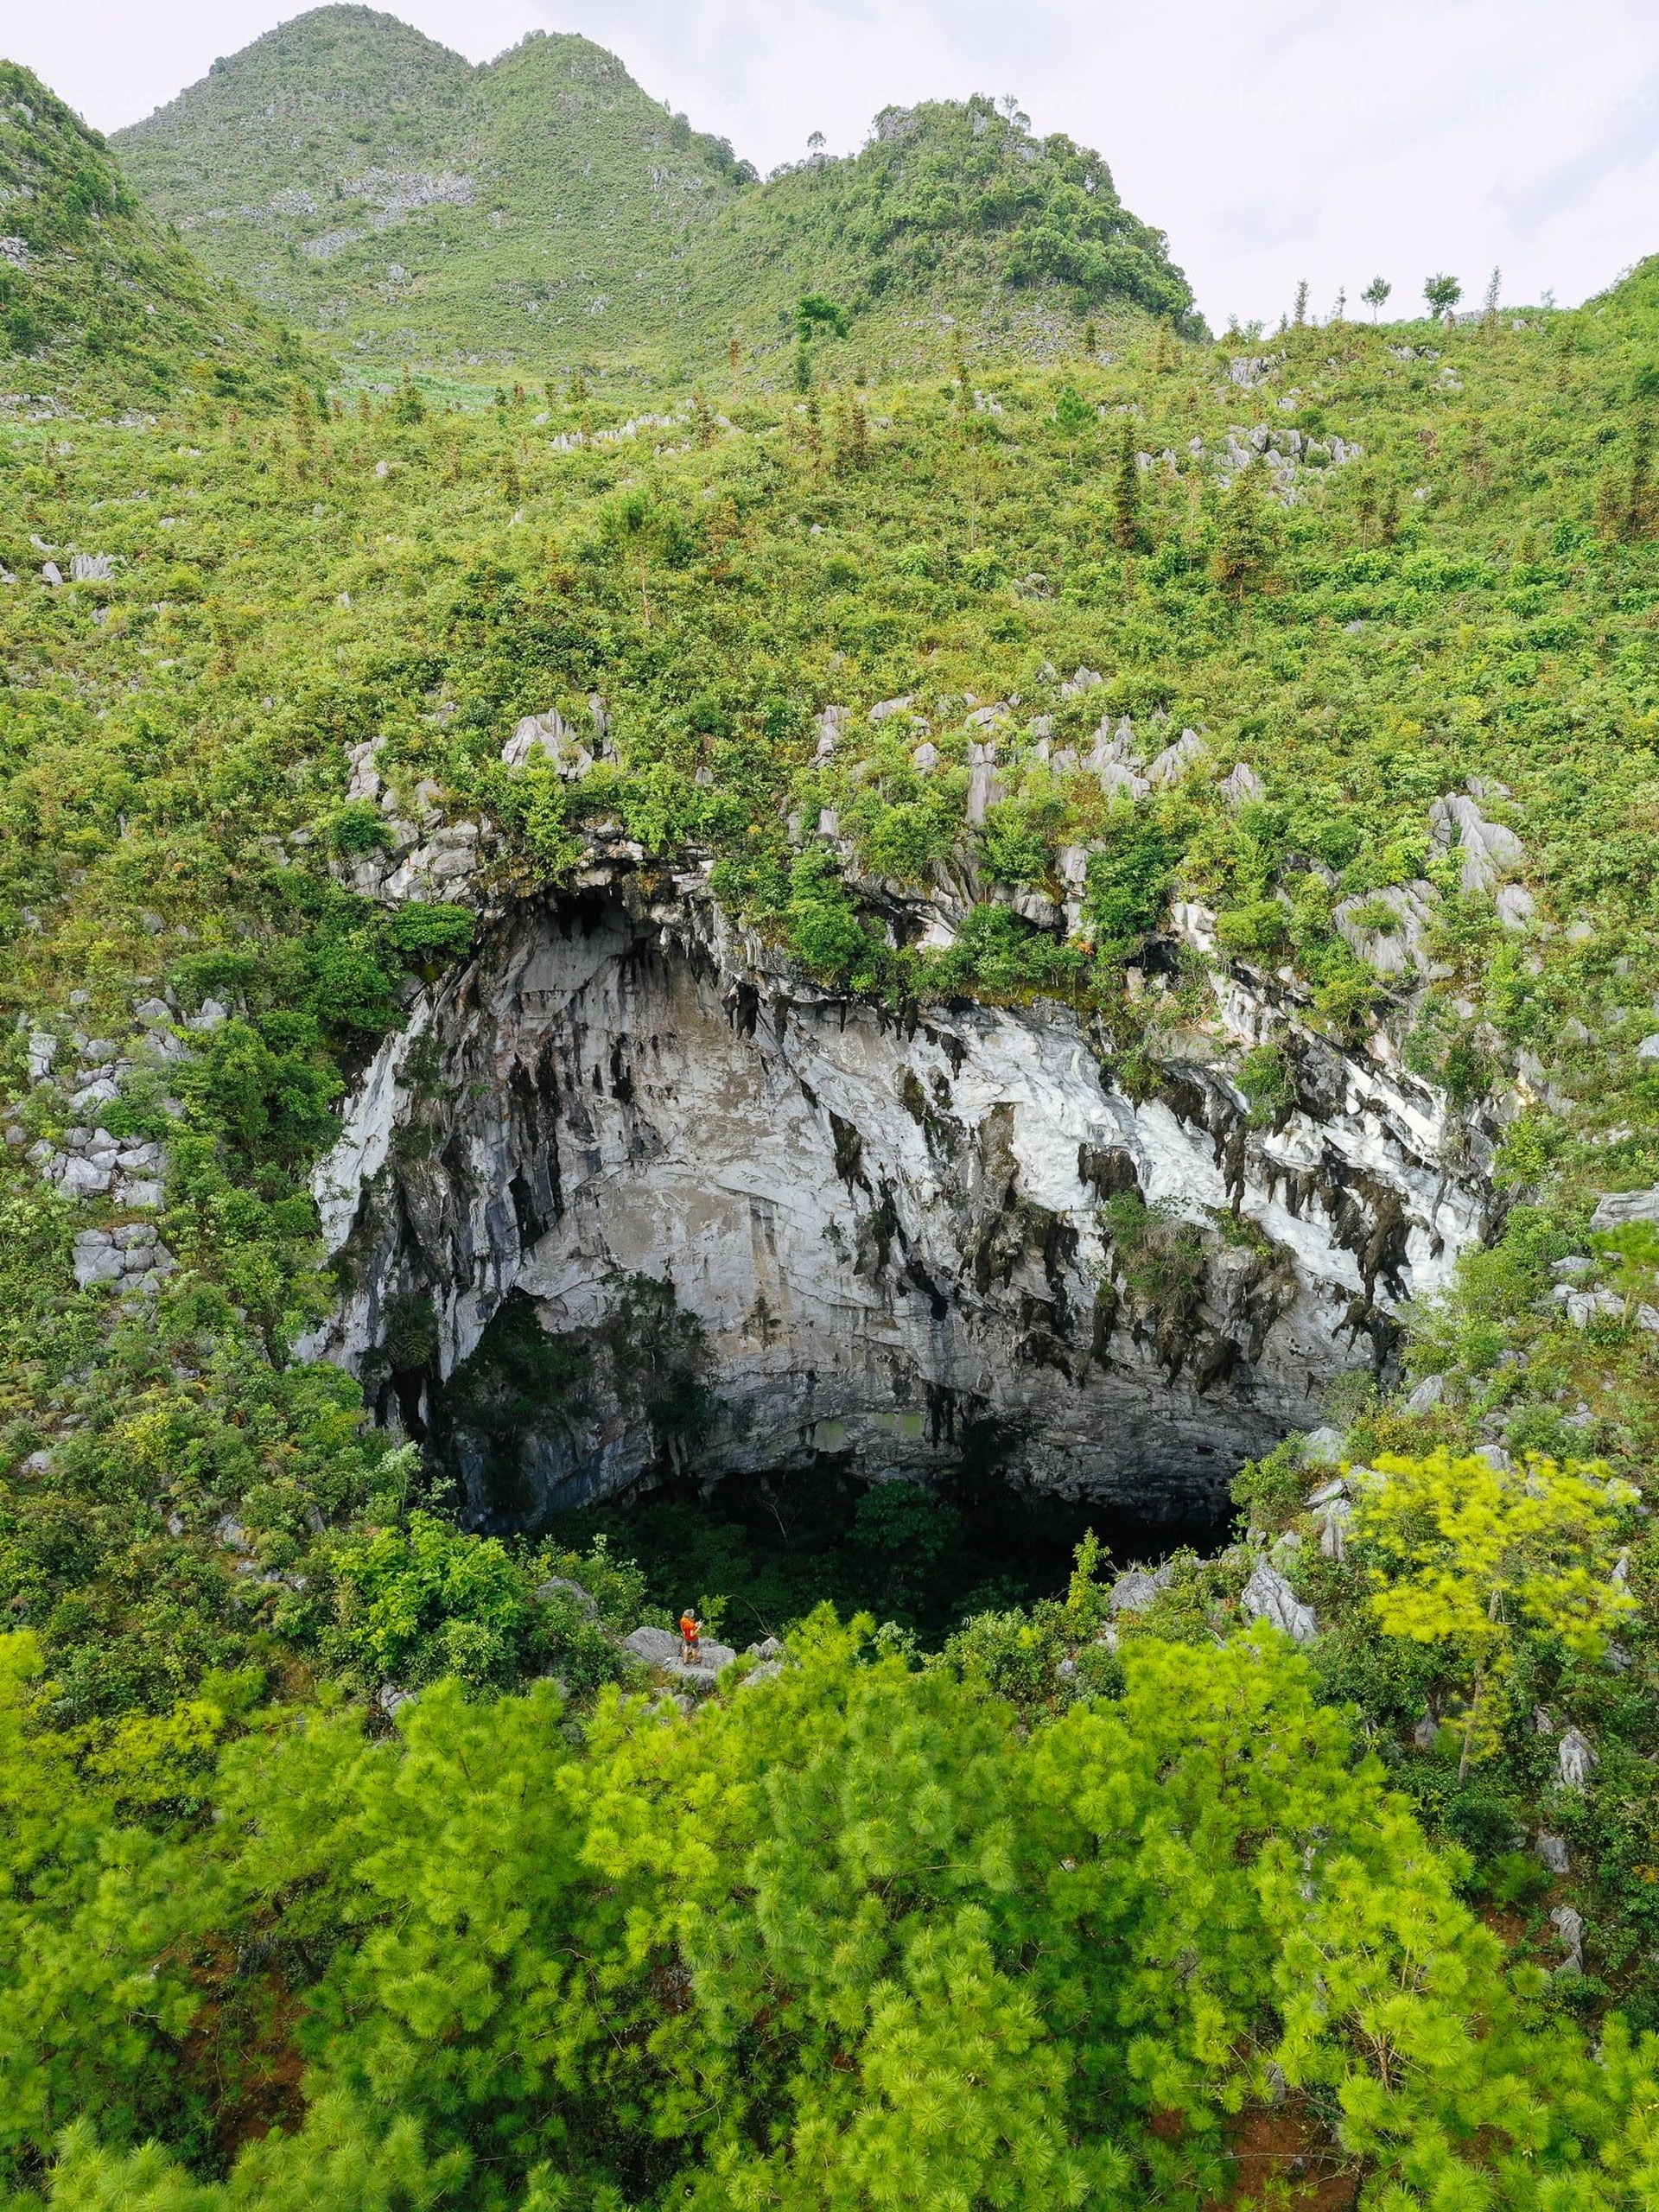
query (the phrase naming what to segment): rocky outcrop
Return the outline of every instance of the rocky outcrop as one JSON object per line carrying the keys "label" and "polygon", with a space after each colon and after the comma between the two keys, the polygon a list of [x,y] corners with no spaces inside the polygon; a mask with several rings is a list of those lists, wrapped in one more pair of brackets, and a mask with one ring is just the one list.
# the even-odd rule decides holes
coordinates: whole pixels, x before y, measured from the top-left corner
{"label": "rocky outcrop", "polygon": [[[1117,1499],[1146,1518],[1213,1510],[1241,1459],[1313,1420],[1319,1389],[1339,1370],[1390,1363],[1399,1303],[1445,1283],[1459,1252],[1488,1227],[1485,1138],[1381,1055],[1340,1056],[1249,975],[1217,972],[1205,1019],[1163,1027],[1121,1071],[1098,1029],[1062,1007],[931,1007],[906,1016],[817,989],[721,912],[697,866],[671,873],[603,838],[577,893],[501,914],[468,966],[428,989],[365,1074],[315,1190],[347,1290],[310,1347],[365,1376],[385,1414],[450,1449],[476,1522],[519,1518],[620,1491],[669,1452],[694,1476],[848,1460],[868,1477],[935,1471],[974,1450],[1052,1491]],[[517,1488],[509,1501],[455,1412],[457,1382],[477,1376],[509,1306],[532,1312],[562,1382],[515,1385]],[[677,1414],[664,1414],[660,1333],[644,1347],[618,1331],[644,1282],[664,1287],[679,1320]],[[1273,1042],[1293,1101],[1254,1126],[1236,1076],[1243,1052]]]}

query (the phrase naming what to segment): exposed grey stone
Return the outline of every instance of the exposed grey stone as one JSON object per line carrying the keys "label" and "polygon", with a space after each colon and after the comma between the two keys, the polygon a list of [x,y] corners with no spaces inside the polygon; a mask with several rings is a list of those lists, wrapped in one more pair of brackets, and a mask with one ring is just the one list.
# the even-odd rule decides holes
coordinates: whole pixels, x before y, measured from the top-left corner
{"label": "exposed grey stone", "polygon": [[1173,1579],[1173,1569],[1166,1561],[1156,1570],[1132,1569],[1119,1575],[1108,1594],[1108,1603],[1113,1613],[1144,1611],[1149,1608],[1161,1592],[1168,1587]]}
{"label": "exposed grey stone", "polygon": [[1576,1726],[1570,1726],[1562,1734],[1558,1747],[1558,1768],[1560,1782],[1567,1789],[1581,1789],[1587,1782],[1598,1758],[1588,1741]]}
{"label": "exposed grey stone", "polygon": [[1570,1871],[1570,1853],[1566,1839],[1558,1835],[1541,1831],[1535,1835],[1533,1845],[1534,1853],[1552,1874],[1565,1875]]}
{"label": "exposed grey stone", "polygon": [[100,1166],[93,1160],[71,1156],[65,1160],[61,1171],[54,1179],[66,1195],[79,1198],[104,1195],[111,1187],[113,1172],[107,1166]]}
{"label": "exposed grey stone", "polygon": [[[1224,1251],[1208,1224],[1229,1200],[1207,1105],[1189,1121],[1103,1078],[1091,1032],[1065,1008],[932,1007],[913,1031],[811,984],[715,905],[697,865],[669,881],[619,863],[579,928],[543,904],[517,911],[467,965],[418,998],[363,1075],[315,1189],[330,1249],[355,1236],[365,1262],[312,1348],[360,1369],[391,1301],[414,1279],[443,1283],[438,1313],[442,1371],[467,1357],[506,1292],[518,1288],[556,1336],[605,1326],[618,1272],[667,1279],[702,1329],[718,1417],[688,1451],[688,1471],[803,1465],[830,1448],[871,1471],[938,1471],[952,1446],[919,1413],[942,1389],[1016,1431],[1024,1478],[1166,1513],[1198,1493],[1221,1503],[1230,1466],[1272,1447],[1319,1388],[1353,1363],[1349,1315],[1361,1285],[1350,1215],[1386,1202],[1402,1224],[1398,1258],[1373,1286],[1380,1309],[1435,1293],[1484,1229],[1490,1194],[1454,1117],[1425,1085],[1309,1036],[1303,1044],[1333,1103],[1313,1132],[1250,1133],[1242,1147],[1240,1208],[1275,1248],[1267,1305],[1255,1251]],[[1106,1361],[1094,1354],[1097,1293],[1115,1270],[1101,1200],[1129,1183],[1199,1229],[1205,1243],[1194,1334],[1241,1364],[1200,1388],[1196,1361],[1173,1376],[1125,1291]],[[645,1426],[602,1389],[591,1422],[550,1427],[525,1445],[524,1480],[550,1509],[621,1490],[654,1449]],[[1181,1084],[1233,1113],[1230,1058],[1298,1018],[1256,984],[1219,976],[1205,1065],[1180,1065]],[[925,896],[872,886],[914,933],[970,908],[976,891],[955,875]],[[1044,1353],[1071,1377],[1033,1359],[1034,1300],[1042,1301]],[[998,1254],[983,1292],[974,1289],[976,1251]],[[1302,1192],[1294,1217],[1283,1198],[1287,1173]],[[757,1312],[788,1319],[757,1335]],[[559,1205],[546,1181],[556,1150]]]}
{"label": "exposed grey stone", "polygon": [[1561,1966],[1555,1971],[1561,1975],[1580,1975],[1583,1972],[1583,1946],[1584,1923],[1582,1916],[1575,1908],[1563,1904],[1553,1910],[1548,1916],[1556,1928],[1566,1956]]}
{"label": "exposed grey stone", "polygon": [[[1332,923],[1355,954],[1382,976],[1401,976],[1412,967],[1426,971],[1430,969],[1425,936],[1440,895],[1427,879],[1408,884],[1390,886],[1377,893],[1351,896],[1338,903],[1332,912]],[[1387,908],[1395,918],[1392,927],[1365,918],[1379,906]]]}
{"label": "exposed grey stone", "polygon": [[1336,1465],[1341,1458],[1344,1442],[1344,1431],[1326,1425],[1304,1437],[1300,1458],[1304,1465]]}
{"label": "exposed grey stone", "polygon": [[1413,1732],[1414,1743],[1420,1751],[1428,1751],[1433,1749],[1439,1738],[1440,1724],[1433,1713],[1426,1712],[1414,1726]]}
{"label": "exposed grey stone", "polygon": [[1600,1231],[1637,1222],[1659,1223],[1659,1185],[1645,1190],[1603,1195],[1599,1200],[1592,1217],[1592,1230]]}
{"label": "exposed grey stone", "polygon": [[1519,836],[1505,825],[1484,819],[1476,801],[1461,794],[1448,794],[1434,800],[1430,809],[1430,830],[1434,843],[1447,851],[1456,843],[1462,850],[1461,882],[1465,893],[1492,892],[1501,876],[1518,867],[1525,856]]}
{"label": "exposed grey stone", "polygon": [[1354,1518],[1355,1509],[1352,1503],[1345,1499],[1337,1498],[1327,1502],[1319,1510],[1320,1549],[1324,1555],[1340,1564],[1345,1558],[1346,1533]]}
{"label": "exposed grey stone", "polygon": [[1659,1058],[1659,1032],[1644,1038],[1637,1047],[1637,1058],[1644,1061],[1652,1061]]}
{"label": "exposed grey stone", "polygon": [[1256,802],[1265,798],[1265,786],[1256,772],[1247,763],[1239,761],[1220,784],[1218,789],[1225,803],[1236,810],[1247,804]]}
{"label": "exposed grey stone", "polygon": [[1147,782],[1155,789],[1173,786],[1196,763],[1203,753],[1203,741],[1193,729],[1183,729],[1179,737],[1154,758],[1146,770]]}
{"label": "exposed grey stone", "polygon": [[1317,1621],[1313,1609],[1299,1599],[1285,1576],[1269,1563],[1263,1560],[1255,1568],[1242,1592],[1241,1605],[1247,1617],[1255,1621],[1266,1621],[1300,1643],[1311,1640],[1317,1632]]}
{"label": "exposed grey stone", "polygon": [[1412,1390],[1406,1402],[1408,1411],[1418,1414],[1426,1414],[1442,1402],[1445,1395],[1445,1377],[1440,1375],[1427,1376]]}
{"label": "exposed grey stone", "polygon": [[830,705],[824,708],[817,719],[815,762],[821,762],[833,754],[844,731],[848,718],[848,710],[844,706]]}
{"label": "exposed grey stone", "polygon": [[522,718],[501,753],[502,762],[513,768],[525,766],[538,754],[550,763],[563,780],[578,780],[586,776],[594,766],[594,755],[588,747],[564,721],[556,709],[550,709],[545,714]]}
{"label": "exposed grey stone", "polygon": [[622,1649],[647,1664],[658,1667],[679,1659],[683,1648],[679,1635],[641,1624],[622,1640]]}

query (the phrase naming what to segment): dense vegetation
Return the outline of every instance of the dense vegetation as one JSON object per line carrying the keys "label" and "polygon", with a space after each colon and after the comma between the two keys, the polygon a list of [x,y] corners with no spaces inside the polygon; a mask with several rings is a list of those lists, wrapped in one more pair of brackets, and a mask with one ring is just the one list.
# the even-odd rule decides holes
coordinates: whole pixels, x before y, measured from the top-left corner
{"label": "dense vegetation", "polygon": [[193,388],[220,398],[272,397],[306,362],[299,343],[206,273],[130,191],[100,140],[28,70],[0,60],[0,375],[9,387],[0,404],[6,411],[69,400],[98,406],[162,404]]}
{"label": "dense vegetation", "polygon": [[[0,442],[0,990],[16,1021],[0,1052],[0,2191],[60,2208],[1075,2205],[1638,2208],[1659,2200],[1659,1654],[1650,1465],[1659,1413],[1659,1229],[1591,1225],[1595,1198],[1659,1181],[1659,944],[1654,903],[1659,265],[1581,311],[1205,339],[1156,238],[1122,213],[1098,164],[980,103],[887,118],[864,155],[722,194],[702,232],[710,333],[755,301],[759,337],[643,418],[577,378],[455,398],[436,378],[343,386],[215,290],[130,201],[99,144],[21,75],[0,138],[24,162],[29,354],[72,419],[16,423]],[[1408,1315],[1402,1387],[1357,1372],[1324,1410],[1343,1439],[1293,1440],[1238,1476],[1239,1541],[1116,1589],[1096,1541],[1033,1599],[1041,1538],[1001,1557],[973,1491],[842,1494],[766,1548],[669,1500],[527,1541],[463,1533],[436,1464],[366,1423],[358,1386],[294,1350],[334,1294],[306,1179],[366,1052],[474,940],[470,898],[388,899],[363,868],[408,822],[483,824],[483,898],[556,893],[613,826],[658,861],[697,859],[728,907],[824,983],[907,1011],[953,995],[1074,1005],[1117,1083],[1212,1049],[1211,976],[1229,964],[1283,989],[1339,1046],[1391,1052],[1501,1131],[1502,1224],[1441,1304]],[[345,41],[315,158],[441,161],[478,85],[380,17],[324,10],[229,64],[216,129],[325,30]],[[692,1599],[736,1642],[781,1629],[787,1662],[683,1707],[621,1639]],[[1198,1246],[1249,1224],[1167,1220],[1120,1192],[1104,1209],[1129,1280],[1175,1312]],[[694,1441],[700,1386],[665,1286],[636,1283],[634,1320],[663,1334],[664,1433]],[[501,757],[524,714],[596,729],[607,741],[585,774]],[[929,289],[976,303],[903,374],[883,314]],[[1247,1618],[1264,1560],[1318,1619],[1302,1650]],[[1298,1104],[1294,1058],[1264,1048],[1238,1074],[1260,1122]],[[1474,801],[1502,868],[1484,875],[1434,827],[1446,795]],[[352,57],[397,51],[403,112],[368,123]],[[598,50],[548,40],[500,65],[535,128],[540,71]],[[99,1230],[148,1255],[115,1284],[73,1243]],[[946,880],[968,911],[924,943],[914,912]],[[511,1439],[511,1362],[472,1411]],[[353,785],[371,747],[389,804]],[[101,422],[124,388],[152,411]]]}
{"label": "dense vegetation", "polygon": [[929,349],[914,326],[920,308],[1052,346],[1055,327],[1073,336],[1076,316],[1116,301],[1186,317],[1192,296],[1160,236],[1122,209],[1101,158],[982,100],[887,111],[856,159],[810,158],[761,185],[730,148],[647,98],[614,56],[580,37],[534,35],[481,69],[371,9],[315,9],[255,41],[116,143],[137,184],[209,261],[261,300],[383,365],[480,364],[519,372],[625,367],[669,380],[723,359],[734,335],[744,354],[774,355],[771,381],[787,381],[798,297],[830,286],[867,362],[908,360]]}

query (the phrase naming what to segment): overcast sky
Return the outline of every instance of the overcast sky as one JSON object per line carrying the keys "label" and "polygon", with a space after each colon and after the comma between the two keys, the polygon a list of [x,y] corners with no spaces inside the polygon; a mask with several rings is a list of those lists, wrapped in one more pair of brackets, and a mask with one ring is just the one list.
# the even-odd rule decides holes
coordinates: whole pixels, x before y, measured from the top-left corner
{"label": "overcast sky", "polygon": [[[409,0],[391,11],[479,61],[536,29],[578,31],[616,50],[642,84],[766,168],[799,156],[814,129],[838,152],[855,150],[879,107],[929,97],[1015,93],[1039,130],[1061,129],[1105,154],[1127,205],[1166,230],[1211,321],[1276,320],[1304,276],[1319,315],[1381,273],[1395,284],[1395,307],[1417,308],[1423,276],[1442,268],[1459,276],[1471,301],[1500,264],[1505,300],[1580,302],[1659,245],[1659,0]],[[0,51],[30,66],[102,130],[134,121],[204,73],[212,60],[302,10],[278,0],[0,0]]]}

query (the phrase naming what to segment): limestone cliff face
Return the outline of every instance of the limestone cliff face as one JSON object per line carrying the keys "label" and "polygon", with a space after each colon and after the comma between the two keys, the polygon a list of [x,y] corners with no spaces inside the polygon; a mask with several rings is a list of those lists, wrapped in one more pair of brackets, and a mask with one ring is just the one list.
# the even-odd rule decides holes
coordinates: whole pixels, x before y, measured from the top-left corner
{"label": "limestone cliff face", "polygon": [[[1240,1459],[1317,1420],[1313,1398],[1336,1372],[1391,1358],[1399,1303],[1436,1288],[1488,1224],[1487,1139],[1417,1081],[1370,1056],[1341,1057],[1247,980],[1217,973],[1206,1018],[1161,1033],[1127,1090],[1089,1023],[1053,1005],[1015,1011],[960,1003],[906,1020],[808,984],[721,915],[699,872],[654,873],[628,852],[590,869],[583,892],[502,914],[470,964],[423,995],[365,1076],[316,1185],[326,1231],[350,1284],[340,1312],[311,1347],[379,1382],[385,1410],[446,1440],[480,1523],[617,1492],[661,1457],[665,1440],[615,1313],[640,1278],[671,1285],[677,1313],[695,1319],[699,1414],[665,1442],[690,1471],[783,1469],[845,1454],[868,1476],[938,1468],[976,1432],[1033,1484],[1116,1500],[1148,1519],[1213,1508]],[[514,1292],[582,1378],[518,1423],[516,1500],[493,1491],[481,1452],[445,1412],[446,1395]],[[1251,1127],[1235,1073],[1245,1049],[1272,1038],[1296,1097],[1275,1128]]]}

